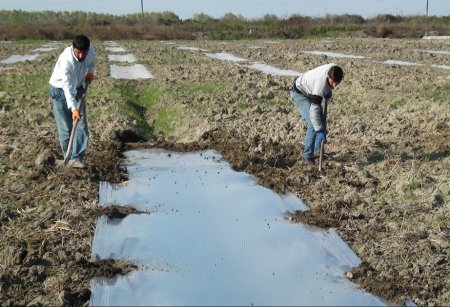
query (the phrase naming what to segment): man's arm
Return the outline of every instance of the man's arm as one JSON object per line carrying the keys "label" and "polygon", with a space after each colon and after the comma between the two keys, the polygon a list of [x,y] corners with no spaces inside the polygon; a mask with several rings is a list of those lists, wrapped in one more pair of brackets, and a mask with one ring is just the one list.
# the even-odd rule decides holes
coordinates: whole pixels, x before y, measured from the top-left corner
{"label": "man's arm", "polygon": [[322,131],[324,130],[324,126],[322,122],[322,115],[321,117],[322,111],[322,106],[319,104],[312,103],[310,109],[310,118],[313,125],[315,131]]}

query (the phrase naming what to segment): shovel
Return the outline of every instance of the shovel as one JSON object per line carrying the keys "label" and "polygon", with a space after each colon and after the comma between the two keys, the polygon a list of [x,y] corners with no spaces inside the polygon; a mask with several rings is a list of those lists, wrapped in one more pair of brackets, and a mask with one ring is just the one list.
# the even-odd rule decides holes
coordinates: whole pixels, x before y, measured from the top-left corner
{"label": "shovel", "polygon": [[[64,160],[57,160],[56,163],[58,165],[67,165],[68,161],[69,161],[73,143],[76,131],[77,126],[79,121],[77,118],[73,123],[73,125],[70,136],[69,141],[68,147],[65,155]],[[83,104],[86,104],[85,99],[88,88],[89,82],[86,82],[84,92],[82,95],[80,105],[80,111],[82,108]]]}
{"label": "shovel", "polygon": [[[320,145],[319,158],[319,163],[318,168],[319,172],[322,172],[322,164],[324,152],[325,142],[326,141],[322,140]],[[324,108],[324,119],[323,128],[326,133],[327,129],[326,131],[327,116],[327,105],[328,101],[329,100],[325,99]]]}

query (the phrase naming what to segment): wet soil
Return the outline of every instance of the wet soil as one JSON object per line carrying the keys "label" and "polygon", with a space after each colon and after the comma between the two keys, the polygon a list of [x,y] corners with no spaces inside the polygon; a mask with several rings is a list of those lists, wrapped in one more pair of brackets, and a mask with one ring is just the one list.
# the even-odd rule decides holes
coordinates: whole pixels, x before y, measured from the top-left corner
{"label": "wet soil", "polygon": [[[327,40],[214,42],[210,40],[172,43],[124,41],[118,43],[134,55],[156,76],[155,80],[123,81],[110,78],[106,52],[102,42],[95,42],[98,52],[97,77],[89,97],[91,141],[84,170],[57,167],[54,159],[61,159],[46,83],[61,48],[43,55],[33,62],[15,64],[0,73],[0,228],[0,300],[3,305],[86,305],[90,298],[89,282],[92,277],[124,274],[136,268],[133,264],[119,261],[92,259],[91,246],[98,215],[119,218],[137,212],[131,208],[101,208],[98,203],[99,186],[101,181],[122,182],[128,180],[121,151],[136,148],[162,148],[178,151],[216,149],[234,169],[255,175],[259,183],[280,193],[293,192],[311,209],[306,212],[290,212],[290,222],[335,229],[362,261],[360,266],[347,273],[347,277],[363,288],[395,304],[402,304],[409,299],[419,305],[450,305],[449,257],[450,253],[450,87],[450,71],[430,66],[450,63],[450,55],[419,52],[423,49],[450,51],[450,41],[435,41],[345,38]],[[208,58],[199,52],[177,50],[176,44],[232,53],[237,56],[267,63],[276,67],[301,71],[332,61],[344,67],[345,76],[329,107],[329,133],[323,172],[319,173],[316,166],[303,165],[300,159],[305,126],[289,99],[289,88],[293,77],[271,76],[229,63]],[[147,140],[134,120],[124,117],[114,107],[125,102],[142,112],[151,127],[158,119],[158,112],[168,105],[182,110],[182,115],[165,130],[154,129],[154,136]],[[168,89],[176,95],[160,95],[159,100],[146,110],[139,108],[133,99],[117,96],[112,89],[123,84],[139,92],[147,87]],[[16,54],[23,54],[39,46],[39,42],[0,44],[0,59]],[[318,50],[365,56],[364,60],[327,58],[300,52]],[[402,60],[424,64],[419,66],[384,65],[376,62],[389,59]],[[194,93],[185,90],[193,84],[215,84],[220,90],[206,91],[197,86]]]}

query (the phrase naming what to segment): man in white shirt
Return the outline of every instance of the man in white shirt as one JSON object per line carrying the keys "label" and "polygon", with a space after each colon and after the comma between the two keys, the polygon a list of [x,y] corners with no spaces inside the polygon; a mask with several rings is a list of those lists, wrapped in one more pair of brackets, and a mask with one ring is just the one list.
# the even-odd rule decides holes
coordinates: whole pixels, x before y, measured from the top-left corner
{"label": "man in white shirt", "polygon": [[323,99],[327,100],[331,98],[333,89],[340,83],[343,78],[343,72],[342,68],[332,63],[320,66],[307,72],[295,79],[290,95],[301,116],[304,118],[307,124],[307,129],[305,137],[303,157],[303,162],[309,165],[314,165],[314,156],[318,155],[320,149],[320,145],[322,141],[326,142],[325,119],[321,103]]}
{"label": "man in white shirt", "polygon": [[85,90],[82,84],[93,82],[95,67],[95,51],[94,47],[90,45],[90,40],[84,35],[77,35],[73,41],[72,46],[67,47],[60,55],[55,66],[51,77],[49,81],[50,87],[50,92],[53,102],[53,110],[59,137],[60,145],[64,156],[66,154],[68,146],[73,123],[75,120],[79,120],[74,138],[69,160],[68,165],[75,168],[84,168],[83,160],[87,149],[89,135],[85,103],[80,106],[80,100]]}

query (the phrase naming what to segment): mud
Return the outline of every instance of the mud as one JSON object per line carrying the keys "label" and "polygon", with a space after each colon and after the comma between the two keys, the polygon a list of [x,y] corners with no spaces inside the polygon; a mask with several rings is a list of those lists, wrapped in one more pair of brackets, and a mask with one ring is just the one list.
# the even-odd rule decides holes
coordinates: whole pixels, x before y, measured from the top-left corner
{"label": "mud", "polygon": [[[270,44],[263,41],[218,42],[208,41],[179,42],[181,45],[228,53],[285,69],[304,71],[327,62],[334,62],[344,67],[345,77],[329,106],[328,139],[323,173],[318,173],[317,168],[302,164],[300,159],[305,126],[288,98],[292,77],[269,76],[251,69],[207,57],[199,51],[179,50],[176,45],[144,41],[118,42],[150,70],[156,79],[141,81],[111,79],[109,75],[108,53],[101,42],[96,42],[98,72],[89,97],[91,141],[84,170],[58,169],[54,162],[61,157],[48,95],[47,82],[62,46],[39,56],[35,61],[15,64],[0,72],[0,224],[2,235],[0,239],[0,300],[3,305],[87,305],[90,296],[89,282],[92,277],[125,274],[134,268],[132,263],[109,261],[100,262],[91,258],[91,245],[97,217],[101,214],[118,217],[133,213],[133,209],[111,209],[110,213],[98,207],[98,193],[100,181],[119,182],[127,181],[126,171],[121,167],[121,151],[133,148],[154,147],[180,151],[215,149],[237,170],[256,175],[259,183],[280,193],[293,192],[311,209],[308,213],[292,212],[288,219],[318,227],[333,227],[363,262],[346,275],[359,286],[396,304],[402,304],[409,299],[421,306],[450,304],[449,244],[450,236],[450,182],[449,70],[430,66],[450,63],[447,53],[433,54],[416,50],[450,51],[450,41],[339,38],[331,40],[278,41]],[[135,121],[119,114],[114,107],[126,101],[112,90],[124,83],[138,92],[150,85],[168,90],[176,95],[161,95],[160,100],[145,112],[145,120],[152,126],[164,104],[182,109],[182,114],[165,132],[154,129],[154,137],[147,141]],[[24,54],[40,46],[39,42],[0,44],[0,60],[15,54]],[[364,56],[365,59],[330,58],[300,52],[314,50]],[[188,92],[182,88],[193,84],[215,84],[221,90]],[[387,65],[375,62],[392,59],[424,64],[420,66]],[[136,106],[136,101],[128,99],[127,104]]]}

